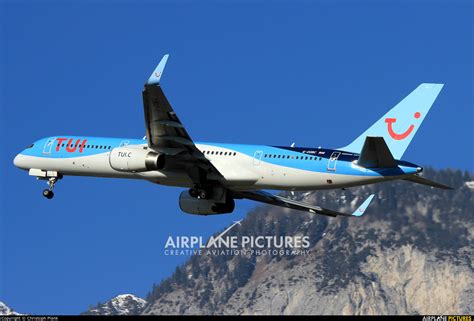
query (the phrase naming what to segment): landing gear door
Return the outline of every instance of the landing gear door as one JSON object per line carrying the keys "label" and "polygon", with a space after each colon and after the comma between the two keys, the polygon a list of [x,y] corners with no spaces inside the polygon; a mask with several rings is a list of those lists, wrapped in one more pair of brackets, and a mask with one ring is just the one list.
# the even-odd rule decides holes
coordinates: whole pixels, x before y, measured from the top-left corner
{"label": "landing gear door", "polygon": [[328,161],[327,168],[327,170],[331,171],[335,171],[336,170],[336,166],[337,160],[341,153],[339,152],[333,152],[330,157]]}
{"label": "landing gear door", "polygon": [[256,151],[254,155],[253,162],[254,165],[256,166],[260,165],[260,162],[262,157],[263,151]]}
{"label": "landing gear door", "polygon": [[51,154],[53,145],[56,140],[56,138],[49,138],[45,143],[42,154]]}

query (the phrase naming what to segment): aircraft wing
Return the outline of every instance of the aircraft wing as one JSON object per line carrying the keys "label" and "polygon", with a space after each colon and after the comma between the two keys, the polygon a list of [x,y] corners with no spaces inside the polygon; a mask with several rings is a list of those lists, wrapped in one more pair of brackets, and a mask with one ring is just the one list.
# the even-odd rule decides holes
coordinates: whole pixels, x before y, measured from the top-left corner
{"label": "aircraft wing", "polygon": [[323,208],[318,206],[306,203],[293,200],[263,191],[239,191],[237,192],[233,192],[234,196],[273,205],[284,207],[307,212],[317,214],[334,217],[339,216],[357,217],[362,216],[372,200],[375,194],[370,195],[352,214],[344,213],[328,209]]}
{"label": "aircraft wing", "polygon": [[195,151],[196,149],[192,140],[174,111],[163,92],[159,83],[168,57],[168,55],[165,55],[147,81],[143,93],[143,98],[145,119],[146,133],[149,147],[160,150],[177,153],[181,151]]}
{"label": "aircraft wing", "polygon": [[202,177],[202,173],[196,173],[196,168],[201,168],[207,172],[212,172],[220,177],[222,176],[218,171],[204,156],[197,148],[165,96],[160,85],[160,80],[169,55],[165,55],[153,72],[145,84],[143,92],[143,99],[146,131],[146,135],[149,148],[166,155],[170,156],[169,166],[166,165],[168,169],[187,169],[192,179],[197,183]]}

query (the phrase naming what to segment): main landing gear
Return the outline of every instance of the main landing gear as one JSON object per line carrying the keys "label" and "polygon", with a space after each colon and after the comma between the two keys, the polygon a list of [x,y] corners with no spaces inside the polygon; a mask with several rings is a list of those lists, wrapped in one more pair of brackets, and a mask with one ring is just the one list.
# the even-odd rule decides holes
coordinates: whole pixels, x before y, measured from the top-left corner
{"label": "main landing gear", "polygon": [[58,180],[58,177],[49,177],[47,183],[49,187],[49,188],[43,190],[43,196],[48,199],[52,199],[54,196],[54,194],[53,189]]}
{"label": "main landing gear", "polygon": [[203,186],[199,186],[198,184],[195,184],[194,187],[189,190],[189,195],[192,197],[202,199],[206,199],[210,198],[212,193],[212,189],[211,188],[207,188]]}

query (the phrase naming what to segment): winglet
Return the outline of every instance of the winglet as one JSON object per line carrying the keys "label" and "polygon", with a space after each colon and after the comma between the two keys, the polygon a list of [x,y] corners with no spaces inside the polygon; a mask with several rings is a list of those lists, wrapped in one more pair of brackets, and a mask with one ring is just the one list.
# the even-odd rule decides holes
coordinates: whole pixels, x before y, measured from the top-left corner
{"label": "winglet", "polygon": [[149,78],[146,83],[148,85],[156,85],[159,83],[165,67],[169,54],[165,54],[167,55],[164,55],[160,62],[155,69]]}
{"label": "winglet", "polygon": [[359,208],[352,213],[352,217],[353,216],[359,217],[363,215],[366,209],[367,209],[375,195],[373,194],[371,194],[359,207]]}

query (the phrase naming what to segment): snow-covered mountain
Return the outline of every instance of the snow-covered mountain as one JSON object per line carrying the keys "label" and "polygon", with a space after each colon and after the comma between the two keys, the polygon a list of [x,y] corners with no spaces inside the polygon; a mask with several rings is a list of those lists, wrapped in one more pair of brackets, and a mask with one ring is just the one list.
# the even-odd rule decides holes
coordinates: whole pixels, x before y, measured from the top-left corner
{"label": "snow-covered mountain", "polygon": [[142,314],[339,314],[474,314],[474,192],[465,183],[474,180],[473,174],[454,170],[437,171],[425,169],[424,176],[457,188],[449,191],[403,182],[393,182],[343,190],[319,191],[308,193],[295,193],[294,199],[346,212],[352,211],[368,195],[374,193],[376,197],[365,215],[360,218],[330,218],[269,206],[260,206],[251,211],[239,226],[235,226],[226,235],[280,236],[304,235],[310,238],[310,254],[295,257],[272,255],[195,255],[178,268],[172,276],[153,288],[147,299],[148,303]]}
{"label": "snow-covered mountain", "polygon": [[451,192],[400,181],[341,190],[295,193],[294,199],[349,213],[368,195],[374,193],[376,197],[365,215],[360,218],[329,218],[272,206],[256,206],[239,225],[232,228],[226,235],[274,236],[299,235],[309,236],[310,254],[300,256],[256,255],[194,255],[183,265],[178,267],[173,275],[154,287],[145,300],[134,297],[126,299],[120,296],[89,310],[85,314],[189,314],[193,315],[226,314],[400,314],[474,314],[474,214],[474,190],[466,182],[474,181],[474,175],[457,170],[424,170],[426,177],[457,188]]}
{"label": "snow-covered mountain", "polygon": [[147,302],[143,299],[132,294],[123,294],[115,297],[111,299],[104,303],[98,305],[81,314],[86,315],[137,315],[142,311],[145,306]]}
{"label": "snow-covered mountain", "polygon": [[20,315],[20,314],[16,312],[4,303],[0,301],[0,315]]}

